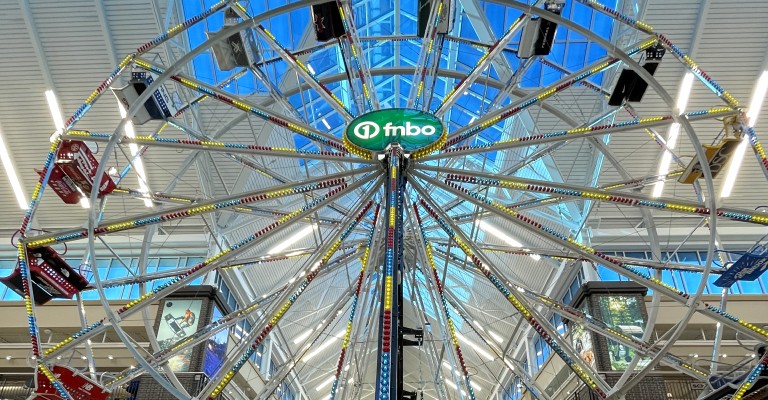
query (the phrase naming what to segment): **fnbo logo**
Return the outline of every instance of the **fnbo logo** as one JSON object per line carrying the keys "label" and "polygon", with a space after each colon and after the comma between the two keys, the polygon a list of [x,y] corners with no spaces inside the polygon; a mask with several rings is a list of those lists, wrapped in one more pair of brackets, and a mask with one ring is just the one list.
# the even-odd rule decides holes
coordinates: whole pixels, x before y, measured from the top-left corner
{"label": "fnbo logo", "polygon": [[[435,127],[430,125],[424,126],[419,126],[408,121],[406,121],[405,126],[395,126],[392,122],[388,122],[383,126],[384,137],[411,136],[417,136],[421,135],[430,136],[436,133]],[[353,132],[356,137],[364,140],[371,139],[377,136],[382,129],[376,122],[370,121],[363,121],[356,125]]]}
{"label": "fnbo logo", "polygon": [[381,151],[385,149],[392,143],[398,143],[404,150],[409,152],[421,149],[440,140],[445,133],[442,123],[433,115],[416,110],[406,109],[386,109],[365,114],[352,121],[345,130],[345,141],[353,146],[372,151]]}

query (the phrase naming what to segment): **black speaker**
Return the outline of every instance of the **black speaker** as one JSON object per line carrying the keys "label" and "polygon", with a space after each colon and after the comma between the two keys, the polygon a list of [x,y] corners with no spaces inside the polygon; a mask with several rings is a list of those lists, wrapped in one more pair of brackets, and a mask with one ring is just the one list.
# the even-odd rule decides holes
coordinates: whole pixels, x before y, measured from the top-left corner
{"label": "black speaker", "polygon": [[[455,6],[453,1],[445,0],[443,3],[443,8],[439,18],[437,32],[441,34],[447,34],[452,30],[455,17]],[[429,21],[430,14],[433,0],[418,0],[418,36],[424,38],[426,35],[427,27],[431,27],[434,21]]]}
{"label": "black speaker", "polygon": [[324,42],[332,39],[341,37],[346,34],[342,18],[338,7],[335,1],[311,5],[315,32],[317,41]]}
{"label": "black speaker", "polygon": [[[648,87],[648,83],[644,80],[633,70],[629,69],[625,69],[621,73],[616,85],[609,100],[608,104],[612,106],[620,106],[625,99],[630,102],[640,102],[642,99]],[[648,72],[653,76],[658,68],[659,62],[649,62],[642,66]]]}

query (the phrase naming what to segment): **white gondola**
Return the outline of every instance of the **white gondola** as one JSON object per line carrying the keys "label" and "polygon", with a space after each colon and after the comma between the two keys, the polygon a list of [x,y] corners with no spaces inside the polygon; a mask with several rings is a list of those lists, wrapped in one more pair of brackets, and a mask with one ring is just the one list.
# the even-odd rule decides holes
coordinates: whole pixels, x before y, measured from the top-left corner
{"label": "white gondola", "polygon": [[[246,28],[218,41],[212,45],[213,54],[217,65],[220,70],[227,71],[232,70],[237,67],[249,67],[260,61],[260,56],[252,28]],[[221,32],[232,26],[236,25],[241,21],[233,10],[230,9],[226,11],[224,27],[220,31],[214,32],[206,32],[209,38],[215,37]]]}
{"label": "white gondola", "polygon": [[[161,85],[155,91],[145,102],[143,107],[138,110],[131,120],[135,125],[141,125],[153,120],[164,120],[176,114],[179,109],[165,86]],[[133,105],[140,95],[149,87],[156,77],[153,73],[143,72],[133,72],[129,84],[120,88],[111,88],[118,101],[124,106],[126,110]]]}

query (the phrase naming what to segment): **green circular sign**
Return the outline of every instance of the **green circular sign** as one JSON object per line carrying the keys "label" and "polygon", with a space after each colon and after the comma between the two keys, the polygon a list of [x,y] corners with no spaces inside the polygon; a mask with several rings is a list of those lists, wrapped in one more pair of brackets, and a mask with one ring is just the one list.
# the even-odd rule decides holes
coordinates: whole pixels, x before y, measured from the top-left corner
{"label": "green circular sign", "polygon": [[345,129],[344,136],[346,144],[358,149],[379,152],[385,150],[391,143],[397,143],[407,152],[423,151],[432,145],[438,144],[445,140],[445,128],[438,118],[428,113],[411,109],[385,109],[371,112],[360,116],[353,120]]}

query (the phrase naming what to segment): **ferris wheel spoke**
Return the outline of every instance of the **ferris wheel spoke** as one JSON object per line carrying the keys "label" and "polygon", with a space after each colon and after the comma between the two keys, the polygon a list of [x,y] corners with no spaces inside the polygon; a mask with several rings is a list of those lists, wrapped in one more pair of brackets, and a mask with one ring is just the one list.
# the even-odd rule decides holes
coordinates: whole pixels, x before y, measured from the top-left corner
{"label": "ferris wheel spoke", "polygon": [[492,340],[489,340],[482,330],[482,327],[477,324],[477,321],[472,318],[472,314],[455,295],[448,291],[446,292],[450,300],[450,305],[456,310],[462,319],[464,324],[470,328],[482,341],[497,358],[503,362],[506,371],[519,378],[521,383],[528,390],[534,393],[534,397],[544,400],[550,400],[551,398],[532,376],[528,372],[525,367],[519,361],[505,356],[503,349],[499,348]]}
{"label": "ferris wheel spoke", "polygon": [[[439,65],[441,52],[433,55],[438,28],[442,9],[446,6],[444,0],[432,1],[428,21],[432,21],[423,39],[411,84],[406,107],[419,109],[419,103],[424,90],[424,83],[427,71],[427,67],[431,60],[433,65]],[[443,49],[441,44],[436,47],[441,50]],[[441,34],[439,41],[442,42],[443,38]],[[428,107],[427,103],[424,107]]]}
{"label": "ferris wheel spoke", "polygon": [[369,266],[369,258],[376,228],[376,224],[380,209],[380,204],[377,204],[374,211],[373,220],[363,252],[364,253],[360,260],[361,267],[360,272],[355,282],[351,305],[345,331],[344,337],[337,362],[333,381],[331,385],[331,394],[329,400],[335,400],[341,374],[343,370],[353,328],[356,313],[356,309],[360,295],[363,282],[366,275],[366,270]]}
{"label": "ferris wheel spoke", "polygon": [[[411,182],[413,187],[419,195],[421,204],[427,211],[440,225],[444,231],[461,249],[473,262],[473,263],[504,296],[530,325],[537,331],[545,342],[549,344],[552,348],[584,383],[601,398],[605,398],[609,387],[595,371],[588,367],[567,343],[561,340],[554,327],[533,308],[528,303],[517,290],[508,288],[505,283],[500,280],[498,269],[476,248],[475,244],[466,237],[463,231],[454,224],[439,210],[439,206],[435,204],[420,183]],[[421,180],[428,181],[420,176]]]}
{"label": "ferris wheel spoke", "polygon": [[[187,270],[177,275],[174,279],[152,290],[137,300],[131,302],[117,310],[116,313],[120,318],[124,318],[148,306],[153,302],[168,295],[221,265],[228,260],[270,237],[267,233],[275,234],[303,219],[320,208],[324,207],[335,198],[346,195],[348,190],[352,190],[374,179],[377,175],[371,175],[366,178],[351,184],[337,187],[322,197],[318,198],[272,224],[262,229]],[[87,327],[52,347],[45,352],[45,360],[80,343],[102,332],[106,327],[106,318]],[[381,182],[381,177],[377,180]]]}
{"label": "ferris wheel spoke", "polygon": [[256,30],[259,35],[269,46],[274,51],[312,87],[316,92],[320,96],[326,101],[328,105],[338,112],[340,116],[347,121],[351,121],[354,117],[352,113],[346,105],[326,86],[320,82],[304,63],[300,61],[296,55],[290,52],[278,42],[275,36],[262,25],[257,25]]}
{"label": "ferris wheel spoke", "polygon": [[[308,264],[313,266],[310,272],[306,274],[304,278],[296,281],[288,292],[282,296],[273,309],[266,313],[264,317],[272,315],[268,323],[263,323],[253,329],[253,333],[259,332],[257,337],[248,341],[248,347],[237,362],[226,365],[211,380],[207,387],[201,391],[200,398],[216,398],[229,383],[237,372],[242,368],[243,364],[256,350],[260,344],[270,333],[316,277],[318,272],[326,268],[328,262],[348,235],[366,214],[373,204],[372,198],[379,190],[378,184],[373,186],[368,192],[358,207],[356,213],[348,217],[345,223],[337,229],[333,236],[339,236],[334,240],[326,241],[321,251],[316,252]],[[266,396],[258,398],[266,398],[271,394],[266,392]],[[381,183],[383,176],[376,180]],[[225,374],[221,373],[226,370]]]}
{"label": "ferris wheel spoke", "polygon": [[602,265],[648,288],[658,292],[681,304],[695,308],[697,312],[701,313],[716,321],[750,337],[763,342],[768,342],[768,331],[753,325],[737,317],[724,312],[716,307],[700,302],[690,303],[690,295],[645,274],[630,265],[624,264],[612,257],[560,234],[555,230],[540,223],[535,220],[513,210],[508,209],[492,200],[480,195],[471,195],[459,186],[452,186],[433,179],[419,172],[414,172],[415,176],[452,195],[460,196],[472,203],[530,232],[536,236],[576,252],[592,262]]}
{"label": "ferris wheel spoke", "polygon": [[442,309],[450,339],[454,345],[453,349],[459,363],[460,369],[464,376],[464,380],[470,399],[475,400],[474,388],[467,368],[457,334],[455,329],[455,325],[451,317],[446,298],[445,289],[443,282],[440,278],[436,267],[432,250],[432,246],[423,232],[423,225],[417,204],[413,203],[414,214],[418,222],[418,231],[421,232],[422,246],[418,246],[421,252],[423,247],[423,256],[430,270],[424,275],[430,275],[436,289],[437,295],[441,304],[443,305]]}
{"label": "ferris wheel spoke", "polygon": [[[135,137],[124,137],[120,140],[120,144],[134,144],[144,146],[148,148],[153,147],[184,149],[199,151],[218,152],[233,154],[240,154],[308,160],[319,160],[354,163],[359,164],[376,164],[376,161],[346,156],[342,153],[327,151],[304,150],[286,147],[277,147],[247,144],[200,140],[163,138],[152,136],[137,136]],[[69,131],[63,138],[67,140],[81,140],[85,139],[89,141],[105,143],[109,141],[112,135],[104,133],[94,133],[86,131]]]}
{"label": "ferris wheel spoke", "polygon": [[[379,167],[373,166],[366,168],[328,175],[304,181],[257,190],[250,192],[221,197],[187,206],[176,207],[159,211],[155,211],[130,218],[113,220],[101,223],[93,232],[96,236],[134,229],[213,212],[261,201],[300,194],[318,189],[334,187],[347,184],[350,176],[374,172]],[[81,228],[61,231],[50,234],[32,237],[23,241],[29,248],[34,248],[81,239],[87,237],[88,231]],[[357,182],[371,179],[370,175]]]}
{"label": "ferris wheel spoke", "polygon": [[500,55],[507,45],[524,24],[527,18],[527,14],[523,13],[510,26],[504,34],[504,35],[491,45],[472,68],[468,71],[466,76],[460,80],[458,84],[443,98],[441,102],[433,112],[440,119],[445,113],[474,82],[487,68],[490,68],[492,62]]}
{"label": "ferris wheel spoke", "polygon": [[[440,152],[418,158],[419,161],[429,161],[462,157],[468,155],[486,153],[548,143],[566,141],[581,138],[588,138],[608,134],[628,132],[651,127],[664,126],[674,123],[673,115],[664,115],[609,124],[589,127],[582,127],[519,138],[514,138],[478,145],[445,148]],[[691,122],[719,118],[735,115],[740,111],[725,107],[686,113],[681,115]]]}
{"label": "ferris wheel spoke", "polygon": [[[642,340],[632,335],[622,333],[615,328],[604,322],[590,315],[575,308],[557,301],[549,297],[525,289],[525,295],[538,303],[550,308],[556,313],[569,320],[577,323],[587,329],[606,338],[620,343],[637,352],[642,356],[649,357],[654,357],[659,356],[658,348],[651,343]],[[708,373],[697,368],[679,357],[669,353],[661,354],[663,364],[692,377],[698,380],[707,380]]]}
{"label": "ferris wheel spoke", "polygon": [[[622,60],[616,57],[607,57],[585,67],[571,75],[567,76],[545,88],[531,94],[500,109],[490,112],[467,126],[449,135],[443,150],[476,135],[488,127],[507,119],[517,114],[535,104],[541,102],[570,87],[617,64]],[[630,56],[655,45],[656,39],[642,41],[628,48],[626,55]]]}
{"label": "ferris wheel spoke", "polygon": [[354,19],[353,9],[350,6],[351,0],[336,0],[337,5],[347,34],[345,36],[350,48],[352,59],[358,72],[358,78],[362,87],[363,95],[367,103],[369,111],[376,110],[380,107],[376,89],[360,39]]}
{"label": "ferris wheel spoke", "polygon": [[[636,351],[643,356],[658,356],[658,350],[654,345],[630,335],[623,334],[604,322],[577,309],[557,301],[551,298],[534,292],[529,289],[519,288],[524,294],[535,302],[576,323],[595,333],[620,343]],[[663,364],[695,378],[699,380],[705,380],[708,374],[670,353],[665,353],[662,357]],[[461,268],[463,260],[454,256],[448,261]],[[461,302],[454,299],[451,304],[458,310],[467,313],[463,308]],[[463,269],[479,277],[486,276],[479,271],[472,269]],[[484,340],[489,347],[502,359],[507,363],[507,359],[502,358],[498,352],[494,350],[491,341]],[[437,251],[445,258],[446,253]],[[465,318],[466,323],[470,324],[473,322]],[[479,337],[484,336],[475,330]]]}
{"label": "ferris wheel spoke", "polygon": [[[261,296],[256,300],[241,308],[201,328],[189,337],[182,339],[147,357],[153,367],[161,366],[173,357],[187,349],[195,346],[215,334],[233,326],[246,319],[254,317],[254,313],[273,303],[276,297],[287,290],[290,284],[287,283]],[[107,388],[114,389],[145,373],[142,367],[137,367],[124,370],[106,384]],[[327,268],[319,273],[317,277],[322,277],[335,272],[356,258],[352,257],[360,252],[352,252],[338,257],[329,261]],[[312,267],[305,264],[303,268]]]}
{"label": "ferris wheel spoke", "polygon": [[[292,118],[281,116],[271,112],[260,106],[255,105],[245,100],[236,97],[216,87],[203,83],[196,79],[177,73],[168,78],[187,88],[206,94],[219,101],[232,106],[236,108],[255,115],[264,120],[285,128],[318,143],[346,152],[345,147],[340,143],[336,137],[327,133],[323,132]],[[162,67],[152,63],[146,60],[137,58],[134,61],[137,66],[146,70],[159,74],[163,74],[167,71]]]}
{"label": "ferris wheel spoke", "polygon": [[[524,157],[516,163],[498,174],[500,176],[513,175],[518,171],[532,164],[536,161],[546,156],[552,155],[555,151],[571,142],[567,140],[556,142],[542,149],[543,145],[535,147],[531,146],[532,152],[530,155]],[[578,125],[578,128],[593,127],[616,113],[617,109],[613,109],[606,112],[591,120],[591,123]],[[448,211],[464,203],[461,199],[454,199],[446,206],[445,210]],[[597,143],[602,144],[599,140],[595,140]]]}
{"label": "ferris wheel spoke", "polygon": [[[676,213],[692,214],[704,217],[710,215],[710,210],[702,203],[673,199],[655,198],[635,192],[620,192],[554,182],[512,177],[498,177],[498,175],[476,172],[472,172],[472,176],[467,175],[464,170],[425,166],[421,166],[421,170],[436,172],[447,174],[446,181],[477,184],[482,186],[501,187],[521,191],[550,194],[552,193],[566,197],[578,198],[601,202],[619,204],[619,205],[664,210]],[[763,225],[768,225],[768,217],[755,211],[730,208],[721,208],[717,210],[718,217]]]}

